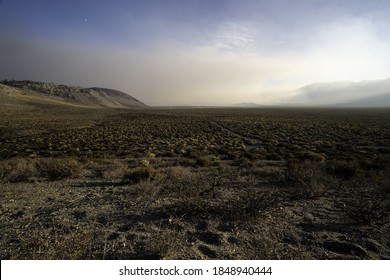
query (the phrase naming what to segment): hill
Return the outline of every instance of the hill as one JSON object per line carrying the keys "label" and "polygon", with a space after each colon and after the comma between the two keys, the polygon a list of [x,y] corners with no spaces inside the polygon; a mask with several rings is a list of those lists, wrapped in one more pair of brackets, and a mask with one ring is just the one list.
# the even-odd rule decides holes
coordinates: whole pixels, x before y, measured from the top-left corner
{"label": "hill", "polygon": [[0,84],[0,100],[2,105],[33,105],[41,107],[43,105],[49,106],[50,105],[81,107],[98,108],[141,108],[148,106],[128,94],[123,92],[111,89],[92,87],[94,88],[87,88],[63,85],[57,85],[53,83],[48,83],[29,81],[2,81]]}

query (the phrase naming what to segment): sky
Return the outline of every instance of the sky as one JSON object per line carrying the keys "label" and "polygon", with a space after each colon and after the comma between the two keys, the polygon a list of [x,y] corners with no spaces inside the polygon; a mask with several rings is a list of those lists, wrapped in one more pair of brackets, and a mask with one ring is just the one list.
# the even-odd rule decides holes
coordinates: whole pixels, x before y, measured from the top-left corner
{"label": "sky", "polygon": [[328,0],[191,0],[76,0],[61,1],[53,0],[0,0],[0,79],[33,80],[89,87],[105,87],[124,91],[151,106],[190,105],[228,105],[245,102],[264,104],[280,104],[292,90],[317,82],[356,81],[390,78],[390,0]]}

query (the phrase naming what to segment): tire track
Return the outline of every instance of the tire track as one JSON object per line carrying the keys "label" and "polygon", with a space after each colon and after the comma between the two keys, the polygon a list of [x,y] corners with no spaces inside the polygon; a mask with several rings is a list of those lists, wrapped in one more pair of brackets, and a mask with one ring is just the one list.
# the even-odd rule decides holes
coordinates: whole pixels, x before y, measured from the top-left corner
{"label": "tire track", "polygon": [[213,125],[225,131],[242,139],[251,142],[253,142],[257,145],[248,145],[248,147],[261,147],[263,146],[263,142],[262,140],[258,138],[245,136],[241,134],[240,134],[233,130],[225,126],[219,124],[214,121],[210,121],[212,120],[208,121]]}

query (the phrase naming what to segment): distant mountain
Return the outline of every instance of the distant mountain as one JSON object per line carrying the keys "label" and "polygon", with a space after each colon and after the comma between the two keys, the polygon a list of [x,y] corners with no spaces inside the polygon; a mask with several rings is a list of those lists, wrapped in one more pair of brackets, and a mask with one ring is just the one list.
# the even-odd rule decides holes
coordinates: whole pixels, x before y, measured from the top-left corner
{"label": "distant mountain", "polygon": [[386,107],[390,106],[390,78],[385,80],[373,80],[357,82],[345,81],[326,83],[317,83],[306,86],[289,93],[290,97],[284,102],[290,105],[299,105],[322,106],[356,106],[360,107],[364,106],[373,107]]}
{"label": "distant mountain", "polygon": [[252,108],[265,107],[265,106],[260,104],[254,103],[239,103],[231,105],[231,107],[246,108]]}
{"label": "distant mountain", "polygon": [[13,104],[22,104],[39,105],[46,104],[66,106],[101,108],[139,108],[146,107],[148,106],[133,97],[123,92],[111,89],[101,88],[87,88],[62,85],[57,85],[52,83],[48,83],[29,81],[2,81],[0,84],[0,101],[2,105]]}

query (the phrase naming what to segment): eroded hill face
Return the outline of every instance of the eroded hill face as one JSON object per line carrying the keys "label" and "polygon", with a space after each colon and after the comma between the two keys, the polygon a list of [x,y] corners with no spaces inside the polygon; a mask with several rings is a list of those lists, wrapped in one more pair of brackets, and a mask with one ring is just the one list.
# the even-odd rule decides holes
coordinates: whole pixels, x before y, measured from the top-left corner
{"label": "eroded hill face", "polygon": [[57,85],[52,83],[48,83],[28,81],[3,81],[0,85],[0,98],[2,104],[28,104],[32,105],[37,104],[48,104],[65,105],[81,107],[89,107],[98,108],[102,107],[117,108],[142,108],[147,106],[133,97],[125,93],[116,90],[101,88],[87,88],[62,85]]}

